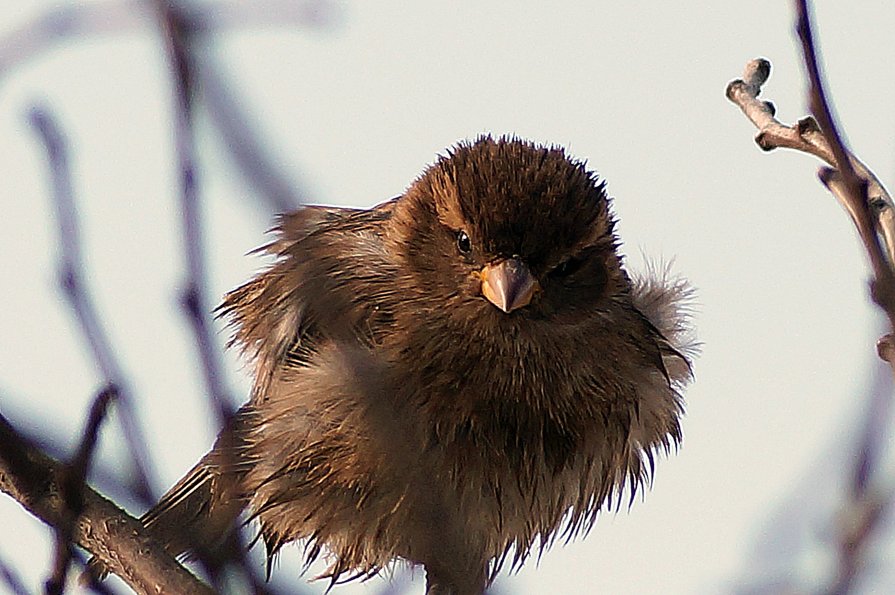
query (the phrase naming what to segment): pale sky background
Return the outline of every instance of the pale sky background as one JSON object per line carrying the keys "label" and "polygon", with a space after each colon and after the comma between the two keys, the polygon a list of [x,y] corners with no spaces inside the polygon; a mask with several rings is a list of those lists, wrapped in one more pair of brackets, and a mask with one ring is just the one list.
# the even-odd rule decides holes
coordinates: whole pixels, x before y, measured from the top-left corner
{"label": "pale sky background", "polygon": [[[483,132],[508,133],[565,146],[608,180],[631,269],[640,268],[643,254],[671,258],[699,290],[698,332],[705,349],[695,365],[681,452],[659,463],[653,489],[628,512],[604,515],[587,538],[554,548],[517,575],[498,580],[502,593],[707,594],[736,591],[781,577],[815,588],[829,576],[832,521],[853,450],[853,433],[877,366],[873,346],[882,326],[867,298],[865,259],[847,216],[816,180],[814,159],[792,153],[763,154],[752,142],[753,128],[723,94],[751,57],[766,56],[775,68],[765,93],[788,123],[806,113],[802,70],[789,2],[371,2],[333,2],[329,26],[252,29],[219,35],[213,55],[226,69],[276,162],[318,202],[367,206],[399,194],[444,147]],[[175,192],[167,64],[149,18],[129,33],[67,41],[0,74],[0,267],[5,281],[0,304],[0,410],[16,424],[75,442],[100,379],[56,285],[57,246],[44,153],[23,117],[34,101],[50,105],[70,138],[90,284],[135,393],[161,492],[192,466],[214,439],[214,422],[201,391],[196,355],[175,298],[183,277],[178,198]],[[895,152],[894,3],[822,1],[816,6],[818,33],[836,107],[856,152],[882,177],[891,181]],[[244,254],[263,242],[270,221],[239,177],[216,131],[200,121],[202,184],[213,299],[246,279],[262,263]],[[0,555],[36,590],[50,565],[49,531],[4,495],[0,499]],[[871,559],[862,593],[895,593],[892,530]],[[0,34],[7,33],[65,1],[1,0]],[[114,468],[120,443],[113,423],[102,433],[101,466]],[[248,383],[235,356],[227,355],[228,382],[241,401]],[[281,585],[298,577],[298,556],[286,555],[273,574]],[[334,594],[370,592],[382,586],[377,579],[369,585],[337,589]]]}

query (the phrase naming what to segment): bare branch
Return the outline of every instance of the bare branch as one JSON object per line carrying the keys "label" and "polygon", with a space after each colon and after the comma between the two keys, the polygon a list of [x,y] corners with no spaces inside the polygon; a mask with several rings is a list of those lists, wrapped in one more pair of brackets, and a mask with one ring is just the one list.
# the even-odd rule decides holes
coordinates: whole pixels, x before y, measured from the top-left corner
{"label": "bare branch", "polygon": [[83,280],[83,263],[76,208],[71,180],[70,166],[66,142],[54,119],[47,110],[35,106],[29,114],[30,122],[40,137],[46,149],[52,177],[53,197],[61,247],[60,281],[66,297],[78,323],[82,334],[89,344],[95,362],[108,387],[115,387],[124,437],[130,453],[130,461],[133,468],[131,487],[137,497],[147,503],[153,500],[150,488],[151,466],[145,438],[136,418],[132,399],[120,365]]}
{"label": "bare branch", "polygon": [[809,117],[803,118],[795,126],[787,126],[775,118],[776,110],[770,101],[762,101],[758,97],[764,84],[770,78],[771,66],[769,61],[763,58],[757,58],[747,63],[742,79],[737,79],[729,83],[726,92],[727,98],[738,106],[759,131],[755,139],[756,143],[764,150],[768,151],[778,148],[789,148],[813,155],[832,165],[835,161],[827,142],[813,118]]}
{"label": "bare branch", "polygon": [[[770,102],[759,99],[762,87],[771,74],[771,63],[762,57],[748,62],[742,79],[737,79],[728,84],[726,93],[729,100],[738,106],[759,131],[755,138],[756,143],[766,152],[779,148],[791,149],[817,157],[836,169],[837,160],[831,146],[814,117],[806,116],[792,126],[781,123],[775,116],[775,106]],[[869,203],[875,214],[878,229],[884,238],[889,262],[895,262],[895,203],[873,172],[851,154],[850,163],[859,176],[866,180]],[[854,206],[839,189],[838,176],[831,169],[822,169],[820,174],[823,182],[827,185],[858,226],[861,214],[854,212]]]}
{"label": "bare branch", "polygon": [[[23,427],[17,428],[17,432],[27,442],[36,446],[49,456],[57,460],[63,460],[69,458],[69,436],[64,437],[48,428],[40,428],[39,433],[36,429],[31,431],[23,428],[40,425],[35,419],[30,423],[23,423]],[[92,483],[99,486],[101,492],[115,494],[120,497],[133,498],[134,494],[130,486],[121,481],[119,470],[110,465],[103,466],[101,461],[95,461],[91,464],[90,475]],[[4,397],[0,395],[0,402]]]}
{"label": "bare branch", "polygon": [[[142,524],[88,487],[83,486],[83,508],[72,530],[73,541],[100,559],[138,594],[155,594],[162,592],[207,595],[214,593],[173,559],[161,546],[145,535]],[[6,419],[0,414],[0,490],[14,498],[35,516],[54,528],[62,526],[70,513],[64,494],[68,468],[47,456],[33,445],[24,440]]]}
{"label": "bare branch", "polygon": [[[200,91],[205,93],[213,116],[217,118],[230,147],[247,176],[277,210],[287,210],[299,203],[298,195],[284,179],[262,158],[261,143],[255,141],[221,77],[215,78],[214,72],[197,85],[203,70],[197,67],[198,54],[195,49],[199,33],[205,33],[212,22],[201,11],[189,12],[170,0],[156,0],[153,4],[158,14],[174,78],[175,118],[175,146],[180,176],[185,245],[189,274],[183,299],[201,358],[208,392],[224,428],[232,415],[223,381],[222,368],[208,316],[209,304],[204,292],[206,275],[195,157],[196,151],[192,120],[197,96]],[[478,592],[486,580],[484,568],[472,568],[465,547],[464,526],[456,516],[454,508],[442,496],[442,490],[431,490],[432,480],[416,463],[416,440],[410,440],[416,429],[407,427],[387,401],[370,399],[371,418],[381,430],[383,449],[394,452],[395,465],[404,474],[422,512],[416,530],[427,538],[426,546],[428,589],[433,593],[460,587],[461,591]],[[227,547],[234,554],[226,560],[234,560],[245,569],[247,578],[257,593],[265,590],[255,579],[241,555],[242,547]],[[221,581],[221,569],[203,559],[214,580]],[[352,360],[352,372],[366,367]],[[106,564],[112,572],[119,572],[113,564]],[[130,554],[118,552],[124,559]]]}

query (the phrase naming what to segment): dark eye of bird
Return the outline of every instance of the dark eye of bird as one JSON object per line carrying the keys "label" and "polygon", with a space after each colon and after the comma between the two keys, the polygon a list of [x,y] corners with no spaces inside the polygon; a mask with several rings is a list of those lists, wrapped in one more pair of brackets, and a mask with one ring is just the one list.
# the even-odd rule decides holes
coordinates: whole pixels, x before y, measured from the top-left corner
{"label": "dark eye of bird", "polygon": [[466,255],[470,254],[472,250],[472,246],[471,241],[467,233],[462,230],[458,232],[456,240],[458,249],[460,253]]}
{"label": "dark eye of bird", "polygon": [[551,275],[555,277],[566,277],[580,269],[583,263],[583,260],[579,258],[569,258],[558,265],[551,271]]}

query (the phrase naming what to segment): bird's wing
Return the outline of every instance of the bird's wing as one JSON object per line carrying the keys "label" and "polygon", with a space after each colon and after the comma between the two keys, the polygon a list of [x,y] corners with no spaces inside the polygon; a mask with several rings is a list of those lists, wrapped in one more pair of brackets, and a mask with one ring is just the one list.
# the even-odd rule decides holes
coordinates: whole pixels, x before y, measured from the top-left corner
{"label": "bird's wing", "polygon": [[679,386],[687,384],[691,379],[690,361],[699,352],[699,344],[696,340],[691,319],[694,297],[693,287],[685,280],[675,276],[667,264],[649,264],[645,273],[633,276],[632,298],[634,305],[658,332],[660,336],[659,347],[663,363],[669,381]]}
{"label": "bird's wing", "polygon": [[239,410],[228,429],[222,432],[213,449],[140,519],[176,556],[190,549],[193,543],[213,548],[230,529],[249,498],[240,487],[246,469],[245,442],[255,407],[265,400],[279,370],[309,365],[322,342],[347,338],[369,343],[368,329],[377,325],[369,320],[371,313],[382,314],[377,302],[377,279],[384,278],[383,263],[387,261],[382,248],[382,226],[391,214],[393,200],[368,210],[310,206],[280,217],[275,240],[260,250],[276,256],[276,263],[227,295],[218,310],[229,322],[234,331],[232,340],[255,364],[255,381],[250,402]]}
{"label": "bird's wing", "polygon": [[388,201],[372,209],[363,210],[332,207],[310,206],[282,216],[276,229],[277,239],[259,250],[277,257],[274,264],[245,284],[227,294],[218,311],[227,318],[234,332],[230,344],[238,346],[254,366],[253,402],[264,398],[278,369],[306,365],[324,339],[348,339],[369,342],[366,330],[372,326],[367,319],[372,312],[383,314],[377,306],[378,279],[387,279],[384,262],[388,260],[382,244],[382,225],[390,216],[394,201]]}
{"label": "bird's wing", "polygon": [[628,474],[632,479],[632,498],[637,485],[653,475],[654,468],[654,450],[664,449],[666,453],[673,444],[678,444],[682,437],[679,420],[683,409],[683,399],[680,392],[692,379],[690,360],[699,350],[693,331],[691,317],[693,290],[685,280],[673,276],[668,266],[650,265],[645,273],[634,276],[631,295],[634,306],[652,330],[656,348],[655,370],[642,378],[638,388],[639,399],[636,419],[630,430],[629,441],[633,455],[630,460]]}

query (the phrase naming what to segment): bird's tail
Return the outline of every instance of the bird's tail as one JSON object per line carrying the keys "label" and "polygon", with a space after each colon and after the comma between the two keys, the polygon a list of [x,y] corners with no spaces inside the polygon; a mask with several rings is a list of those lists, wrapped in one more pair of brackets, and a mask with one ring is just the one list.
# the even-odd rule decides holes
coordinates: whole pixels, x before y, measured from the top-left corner
{"label": "bird's tail", "polygon": [[246,503],[239,491],[239,478],[223,472],[219,452],[215,449],[208,454],[165,494],[156,505],[146,512],[140,519],[149,534],[162,543],[172,555],[193,558],[200,549],[203,554],[213,555],[235,525],[238,517]]}
{"label": "bird's tail", "polygon": [[[241,487],[243,474],[239,460],[239,446],[233,443],[239,441],[239,432],[232,431],[237,424],[231,424],[231,431],[222,432],[213,449],[200,460],[191,470],[162,496],[159,501],[140,518],[149,536],[161,543],[172,556],[187,559],[217,557],[230,532],[235,529],[238,517],[248,502]],[[93,557],[88,563],[90,575],[100,580],[108,574],[108,570],[99,558]]]}

